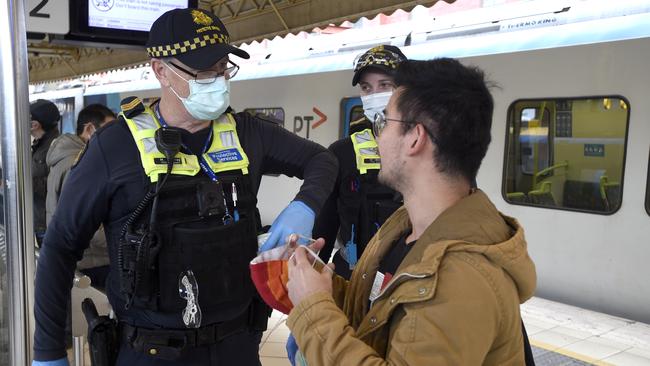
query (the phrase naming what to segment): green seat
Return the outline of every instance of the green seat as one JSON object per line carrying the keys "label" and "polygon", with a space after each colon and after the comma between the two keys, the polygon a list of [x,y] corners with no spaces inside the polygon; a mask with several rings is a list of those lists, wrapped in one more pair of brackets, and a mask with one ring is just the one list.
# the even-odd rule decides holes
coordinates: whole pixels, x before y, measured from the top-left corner
{"label": "green seat", "polygon": [[530,203],[538,205],[547,206],[556,206],[556,202],[553,196],[551,189],[551,182],[546,181],[541,183],[539,189],[533,190],[528,193],[528,198]]}
{"label": "green seat", "polygon": [[529,201],[525,193],[521,192],[510,192],[506,194],[506,196],[508,201],[514,203],[529,203]]}

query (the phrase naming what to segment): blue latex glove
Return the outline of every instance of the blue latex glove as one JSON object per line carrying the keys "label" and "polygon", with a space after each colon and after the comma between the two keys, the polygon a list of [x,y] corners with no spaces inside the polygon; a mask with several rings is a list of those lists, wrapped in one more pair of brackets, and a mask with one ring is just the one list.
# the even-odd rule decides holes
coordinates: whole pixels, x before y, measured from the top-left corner
{"label": "blue latex glove", "polygon": [[269,237],[260,249],[260,252],[272,249],[279,246],[285,245],[288,236],[295,233],[309,238],[311,237],[315,219],[315,215],[314,211],[301,201],[292,201],[280,214],[273,223],[269,231],[271,233]]}
{"label": "blue latex glove", "polygon": [[69,366],[68,359],[66,358],[60,358],[62,359],[47,361],[39,361],[33,360],[32,362],[32,366]]}
{"label": "blue latex glove", "polygon": [[298,350],[298,346],[294,337],[292,334],[290,334],[287,341],[286,345],[286,349],[289,361],[290,361],[292,366],[295,366],[295,360],[296,354]]}

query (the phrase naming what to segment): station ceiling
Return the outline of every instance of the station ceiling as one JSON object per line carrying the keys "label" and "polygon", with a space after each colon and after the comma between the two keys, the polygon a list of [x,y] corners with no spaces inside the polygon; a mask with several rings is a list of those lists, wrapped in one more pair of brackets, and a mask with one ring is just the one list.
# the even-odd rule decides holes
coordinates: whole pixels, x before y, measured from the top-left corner
{"label": "station ceiling", "polygon": [[[231,36],[231,41],[236,44],[247,43],[304,31],[310,31],[318,27],[322,28],[332,24],[339,24],[345,21],[355,21],[362,17],[372,18],[381,13],[390,14],[399,9],[409,11],[417,5],[432,6],[440,0],[418,1],[390,0],[213,0],[209,1],[199,0],[199,7],[213,12],[225,23]],[[30,82],[41,82],[51,80],[60,80],[122,67],[141,64],[148,60],[144,50],[116,48],[94,48],[55,44],[46,41],[28,42]],[[451,4],[456,0],[441,0]]]}

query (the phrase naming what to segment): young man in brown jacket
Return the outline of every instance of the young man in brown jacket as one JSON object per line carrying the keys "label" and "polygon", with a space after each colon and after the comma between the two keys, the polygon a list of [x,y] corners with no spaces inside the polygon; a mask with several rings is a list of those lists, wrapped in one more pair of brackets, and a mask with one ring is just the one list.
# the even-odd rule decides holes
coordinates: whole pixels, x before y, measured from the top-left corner
{"label": "young man in brown jacket", "polygon": [[[399,66],[395,79],[397,87],[384,113],[376,117],[374,126],[382,161],[379,180],[403,194],[405,205],[389,218],[371,241],[348,282],[325,271],[319,273],[312,268],[306,251],[299,247],[289,265],[289,296],[295,306],[286,322],[309,366],[339,365],[524,365],[524,349],[519,305],[533,295],[536,281],[535,266],[528,255],[522,228],[515,219],[502,215],[483,192],[470,188],[489,145],[493,106],[493,100],[481,70],[464,66],[454,59],[438,59],[429,61],[406,61]],[[324,244],[320,240],[313,245],[317,248]]]}

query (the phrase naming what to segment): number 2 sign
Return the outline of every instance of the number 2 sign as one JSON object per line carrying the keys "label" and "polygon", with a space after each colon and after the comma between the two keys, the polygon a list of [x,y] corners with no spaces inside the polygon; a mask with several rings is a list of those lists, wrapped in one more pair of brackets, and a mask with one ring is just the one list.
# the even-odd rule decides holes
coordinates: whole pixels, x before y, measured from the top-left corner
{"label": "number 2 sign", "polygon": [[69,0],[27,0],[25,6],[26,27],[28,32],[63,34],[69,33]]}

